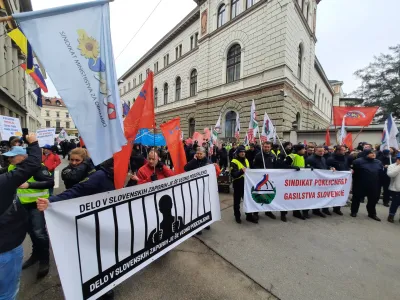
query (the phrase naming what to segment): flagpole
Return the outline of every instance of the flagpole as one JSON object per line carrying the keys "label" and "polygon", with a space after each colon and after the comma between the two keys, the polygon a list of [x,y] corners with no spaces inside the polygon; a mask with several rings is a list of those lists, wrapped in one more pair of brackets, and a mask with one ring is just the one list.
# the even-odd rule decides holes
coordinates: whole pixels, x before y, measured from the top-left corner
{"label": "flagpole", "polygon": [[[261,153],[263,164],[265,170],[266,168],[265,161],[262,148],[261,146]],[[257,128],[260,144],[261,142],[260,134],[258,126],[257,127]]]}
{"label": "flagpole", "polygon": [[354,145],[354,143],[357,138],[361,133],[366,126],[363,126],[358,133],[352,142]]}
{"label": "flagpole", "polygon": [[276,129],[275,131],[275,136],[277,137],[283,151],[285,155],[286,157],[287,155],[287,154],[280,139],[278,134],[276,133]]}

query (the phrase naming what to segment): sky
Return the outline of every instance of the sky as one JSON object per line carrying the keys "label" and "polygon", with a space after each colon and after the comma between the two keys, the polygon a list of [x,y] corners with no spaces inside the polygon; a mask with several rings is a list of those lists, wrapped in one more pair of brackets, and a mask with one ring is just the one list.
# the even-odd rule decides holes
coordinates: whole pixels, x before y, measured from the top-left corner
{"label": "sky", "polygon": [[[361,83],[353,74],[357,70],[366,66],[373,60],[374,55],[387,52],[389,47],[400,43],[400,29],[398,25],[398,13],[400,9],[400,0],[322,0],[318,6],[316,35],[318,40],[316,47],[316,54],[324,69],[329,79],[344,81],[343,89],[345,93],[352,93]],[[136,0],[116,0],[110,4],[111,10],[111,26],[114,54],[116,61],[117,77],[121,76],[129,68],[193,9],[197,6],[193,0],[150,0],[142,1]],[[32,0],[33,9],[36,10],[82,2],[78,0]],[[158,3],[160,3],[150,18],[121,55],[119,55]],[[58,96],[57,92],[50,80],[47,80],[49,91],[48,96]]]}

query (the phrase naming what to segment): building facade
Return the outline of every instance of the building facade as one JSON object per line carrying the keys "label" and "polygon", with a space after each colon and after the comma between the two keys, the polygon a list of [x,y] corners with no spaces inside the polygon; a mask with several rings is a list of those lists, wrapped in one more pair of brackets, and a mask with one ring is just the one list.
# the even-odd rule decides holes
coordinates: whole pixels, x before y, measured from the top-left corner
{"label": "building facade", "polygon": [[[19,65],[25,61],[25,57],[18,48],[7,35],[6,33],[17,27],[14,21],[10,21],[6,23],[0,23],[0,115],[4,115],[20,119],[21,126],[27,128],[31,131],[36,131],[40,126],[41,110],[36,104],[36,98],[32,91],[37,87],[32,79]],[[6,16],[17,12],[32,11],[32,6],[30,0],[0,0],[0,16]]]}
{"label": "building facade", "polygon": [[58,98],[51,98],[43,97],[42,120],[42,127],[47,128],[56,128],[56,133],[59,133],[63,128],[69,135],[73,135],[78,136],[78,130],[75,125],[62,99]]}
{"label": "building facade", "polygon": [[241,137],[243,139],[249,123],[251,102],[254,98],[260,121],[265,110],[275,125],[280,136],[285,131],[295,129],[299,130],[325,128],[330,122],[334,92],[322,67],[315,55],[317,7],[320,0],[282,0],[278,1],[254,0],[198,0],[196,8],[149,51],[118,80],[121,97],[124,101],[132,101],[138,95],[149,70],[154,71],[154,89],[157,125],[179,115],[185,138],[192,135],[194,131],[202,132],[204,128],[214,126],[220,114],[222,118],[220,138],[233,139],[236,122],[236,114],[240,115]]}

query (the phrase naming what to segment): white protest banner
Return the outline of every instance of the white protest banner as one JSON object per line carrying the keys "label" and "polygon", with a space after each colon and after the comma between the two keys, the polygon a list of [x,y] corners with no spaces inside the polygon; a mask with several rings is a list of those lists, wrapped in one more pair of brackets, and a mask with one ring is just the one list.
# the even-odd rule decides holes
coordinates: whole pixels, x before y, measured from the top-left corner
{"label": "white protest banner", "polygon": [[245,181],[244,208],[245,212],[272,211],[286,211],[341,206],[345,205],[349,195],[352,179],[351,173],[347,171],[343,172],[335,172],[328,170],[321,170],[301,169],[300,171],[292,170],[272,170],[268,169],[258,170],[252,170],[248,169],[245,173]]}
{"label": "white protest banner", "polygon": [[36,132],[37,137],[40,148],[41,147],[45,146],[46,144],[52,146],[54,145],[55,133],[56,129],[54,128],[46,128],[44,129],[38,129]]}
{"label": "white protest banner", "polygon": [[67,300],[96,299],[190,237],[203,228],[220,219],[220,208],[215,169],[213,164],[196,170],[153,182],[105,193],[60,202],[52,203],[45,213],[46,222],[65,297]]}
{"label": "white protest banner", "polygon": [[1,140],[6,140],[8,141],[11,136],[18,136],[22,137],[22,131],[19,119],[6,116],[0,116],[0,128]]}

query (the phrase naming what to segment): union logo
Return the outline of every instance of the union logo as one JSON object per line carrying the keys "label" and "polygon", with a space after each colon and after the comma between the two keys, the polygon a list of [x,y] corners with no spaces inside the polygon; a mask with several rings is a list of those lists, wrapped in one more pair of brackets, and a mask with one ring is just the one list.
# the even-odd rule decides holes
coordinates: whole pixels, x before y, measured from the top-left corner
{"label": "union logo", "polygon": [[251,193],[253,200],[257,203],[262,205],[265,204],[271,204],[274,199],[276,195],[276,189],[275,187],[269,179],[269,175],[265,174],[260,182],[259,181],[256,185],[251,188]]}
{"label": "union logo", "polygon": [[350,111],[346,113],[345,117],[350,118],[357,119],[364,118],[366,117],[364,113],[360,111],[358,111],[352,110],[354,111]]}

